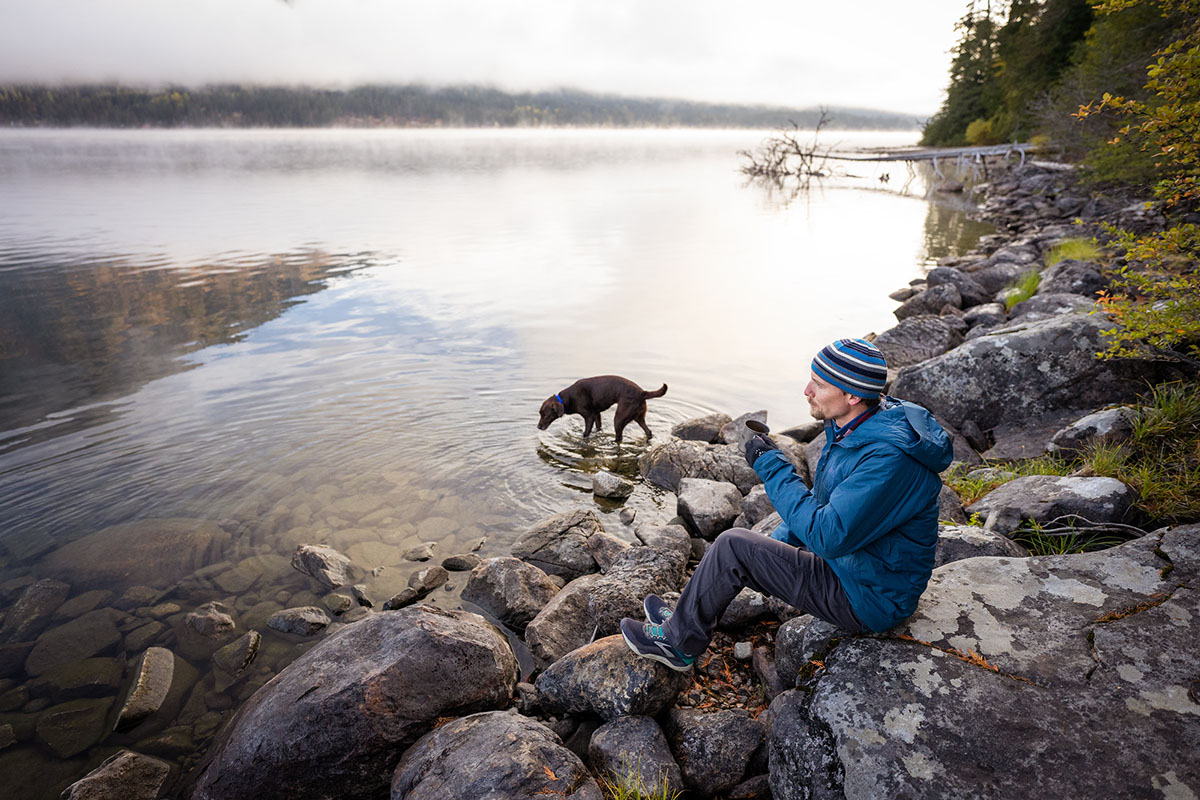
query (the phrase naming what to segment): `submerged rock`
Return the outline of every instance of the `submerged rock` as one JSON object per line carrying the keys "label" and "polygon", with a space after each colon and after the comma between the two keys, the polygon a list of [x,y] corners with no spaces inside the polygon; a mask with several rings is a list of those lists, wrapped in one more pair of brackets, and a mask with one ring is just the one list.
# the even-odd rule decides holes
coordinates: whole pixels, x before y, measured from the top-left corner
{"label": "submerged rock", "polygon": [[43,579],[30,584],[22,593],[3,619],[4,624],[0,628],[0,642],[15,642],[32,640],[48,625],[57,609],[66,601],[70,591],[70,586],[63,582],[50,579]]}
{"label": "submerged rock", "polygon": [[394,800],[441,800],[448,798],[494,798],[539,800],[546,797],[603,800],[600,790],[578,757],[562,745],[561,740],[546,727],[532,720],[507,712],[492,711],[475,714],[452,721],[420,739],[403,755],[392,777],[390,797]]}
{"label": "submerged rock", "polygon": [[635,487],[632,482],[610,472],[602,470],[593,475],[592,484],[592,491],[596,496],[614,499],[623,499],[629,497],[633,492]]}
{"label": "submerged rock", "polygon": [[160,647],[150,647],[139,658],[133,669],[133,679],[127,696],[120,710],[115,727],[117,731],[126,731],[132,729],[161,708],[170,691],[174,676],[175,657],[170,651]]}
{"label": "submerged rock", "polygon": [[158,800],[171,768],[169,764],[161,760],[126,750],[122,750],[107,759],[83,778],[70,785],[61,795],[61,800]]}
{"label": "submerged rock", "polygon": [[268,628],[285,633],[302,636],[312,636],[327,627],[331,621],[322,608],[312,606],[284,609],[272,615],[266,622]]}
{"label": "submerged rock", "polygon": [[193,794],[194,800],[239,799],[253,797],[305,800],[328,797],[373,798],[384,792],[397,757],[432,728],[437,718],[505,707],[511,698],[518,676],[517,662],[504,636],[480,617],[466,612],[444,612],[424,604],[399,611],[374,614],[333,634],[284,669],[241,707],[218,739]]}
{"label": "submerged rock", "polygon": [[327,589],[334,589],[355,583],[355,570],[350,559],[332,548],[324,546],[303,544],[298,546],[292,557],[291,564],[297,570],[315,579]]}

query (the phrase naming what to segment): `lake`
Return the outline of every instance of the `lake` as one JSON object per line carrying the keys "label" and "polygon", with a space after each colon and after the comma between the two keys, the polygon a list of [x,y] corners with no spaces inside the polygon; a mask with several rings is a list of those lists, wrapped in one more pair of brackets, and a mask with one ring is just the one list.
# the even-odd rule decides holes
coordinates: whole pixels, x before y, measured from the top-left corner
{"label": "lake", "polygon": [[[325,592],[287,563],[297,543],[327,543],[368,571],[362,583],[378,609],[422,565],[403,553],[432,541],[436,559],[474,549],[482,556],[501,555],[520,532],[552,513],[588,506],[615,530],[621,505],[593,499],[590,474],[604,467],[634,478],[646,443],[635,425],[617,447],[607,413],[603,432],[584,441],[578,416],[536,431],[539,403],[580,377],[613,372],[668,394],[650,402],[647,422],[660,442],[677,422],[710,413],[765,410],[777,430],[809,419],[802,394],[812,354],[833,338],[879,332],[895,324],[889,294],[990,229],[967,219],[962,197],[929,194],[930,175],[895,164],[861,164],[796,196],[745,183],[736,151],[757,146],[766,132],[569,130],[0,131],[0,598],[10,609],[33,578],[66,583],[68,603],[19,629],[11,614],[0,643],[0,726],[12,724],[17,742],[0,752],[0,774],[16,776],[16,797],[52,797],[121,745],[189,765],[237,704],[312,643],[265,629],[266,617],[283,607],[325,604]],[[148,645],[167,646],[186,662],[174,708],[129,734],[110,734],[112,706],[128,677],[118,666]],[[179,634],[185,614],[213,599],[227,605],[240,626],[264,633],[259,658],[239,680],[229,685]],[[47,656],[35,676],[16,642],[45,638],[84,614],[107,615],[121,637],[75,658]],[[674,497],[642,484],[624,505],[648,525],[674,516]],[[917,134],[825,132],[823,145],[907,145]],[[87,701],[92,722],[55,733],[52,711]],[[457,608],[465,574],[454,574],[428,601]],[[83,686],[57,674],[85,661],[97,676]]]}

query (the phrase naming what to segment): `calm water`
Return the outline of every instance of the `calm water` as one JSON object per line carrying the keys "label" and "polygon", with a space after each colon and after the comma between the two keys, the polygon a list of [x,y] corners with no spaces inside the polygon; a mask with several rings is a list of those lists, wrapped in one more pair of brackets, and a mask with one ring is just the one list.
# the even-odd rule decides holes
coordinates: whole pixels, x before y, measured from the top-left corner
{"label": "calm water", "polygon": [[[947,198],[928,202],[926,176],[871,166],[793,199],[744,184],[736,151],[758,144],[764,133],[696,131],[35,131],[0,131],[0,582],[52,576],[71,584],[71,597],[92,589],[114,593],[101,601],[163,626],[140,643],[173,646],[182,614],[213,598],[234,608],[240,625],[264,631],[263,653],[240,682],[225,688],[202,656],[176,717],[130,736],[113,736],[65,758],[54,755],[35,725],[70,694],[41,685],[25,699],[27,677],[18,665],[0,684],[0,725],[12,723],[19,743],[0,752],[0,775],[41,774],[17,796],[52,796],[119,745],[187,762],[237,704],[306,645],[263,628],[264,617],[280,607],[321,603],[323,593],[286,563],[298,542],[328,542],[377,573],[363,580],[379,605],[420,566],[400,556],[419,542],[436,541],[438,558],[482,544],[481,555],[502,554],[518,533],[544,516],[581,505],[596,508],[609,528],[626,531],[612,505],[595,505],[589,474],[602,466],[633,475],[645,442],[634,426],[619,450],[607,430],[585,443],[577,416],[537,432],[536,411],[543,398],[583,376],[615,372],[669,394],[650,403],[649,425],[660,438],[678,421],[710,412],[766,409],[778,428],[808,420],[802,393],[811,354],[832,338],[883,330],[895,323],[888,294],[942,256],[966,250],[982,230]],[[128,532],[196,526],[219,522],[229,538],[159,564],[139,553]],[[673,498],[642,485],[628,503],[644,522],[673,516]],[[909,143],[915,135],[831,134],[829,144]],[[126,595],[129,586],[151,586],[155,602],[177,604],[156,617]],[[115,580],[94,562],[111,540],[113,560],[136,565]],[[458,575],[432,601],[455,608],[465,576]],[[132,648],[122,644],[96,652],[95,659],[119,659]],[[62,550],[79,540],[101,547]]]}

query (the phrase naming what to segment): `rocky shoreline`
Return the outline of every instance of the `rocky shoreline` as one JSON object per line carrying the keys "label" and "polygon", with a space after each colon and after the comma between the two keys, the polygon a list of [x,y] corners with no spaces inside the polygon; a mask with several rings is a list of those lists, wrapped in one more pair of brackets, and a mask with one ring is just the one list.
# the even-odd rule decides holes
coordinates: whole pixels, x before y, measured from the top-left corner
{"label": "rocky shoreline", "polygon": [[[304,644],[306,651],[267,682],[244,685],[245,700],[229,720],[213,707],[196,718],[219,732],[183,790],[169,763],[125,747],[67,790],[64,798],[156,799],[168,791],[203,800],[267,797],[292,798],[603,797],[603,781],[718,798],[1063,797],[1194,797],[1200,794],[1200,677],[1194,657],[1200,650],[1200,524],[1143,532],[1117,548],[1076,556],[1032,556],[1012,538],[1020,523],[1070,515],[1129,525],[1133,490],[1116,480],[1085,475],[1018,478],[964,508],[950,487],[943,488],[938,567],[914,617],[883,635],[850,635],[747,590],[731,606],[707,661],[685,675],[631,655],[618,634],[619,618],[640,615],[644,594],[676,594],[709,541],[733,525],[768,532],[779,520],[742,453],[743,422],[757,413],[690,419],[640,457],[640,479],[677,497],[677,517],[663,525],[623,513],[620,526],[606,525],[587,507],[559,513],[524,532],[504,558],[461,553],[420,570],[378,610],[360,582],[370,567],[326,545],[297,542],[291,565],[312,587],[261,623]],[[896,294],[898,325],[873,337],[894,368],[889,393],[926,405],[953,434],[959,471],[1126,435],[1122,408],[1163,375],[1161,364],[1095,361],[1108,322],[1089,312],[1107,281],[1097,263],[1067,260],[1043,269],[1046,252],[1103,219],[1138,228],[1157,224],[1142,206],[1088,198],[1074,190],[1069,169],[1035,163],[994,170],[981,213],[1001,230],[965,256],[947,260]],[[51,720],[20,731],[0,713],[0,743],[36,737],[69,759],[113,726],[133,742],[169,736],[155,720],[176,716],[191,661],[211,660],[227,688],[243,681],[264,646],[259,632],[219,601],[191,610],[161,608],[158,619],[181,619],[172,647],[133,647],[128,638],[156,618],[126,619],[119,607],[155,608],[159,598],[70,597],[68,585],[48,578],[3,588],[12,604],[0,631],[0,679],[24,672],[31,680],[0,691],[2,709],[26,708],[39,680],[81,687]],[[810,476],[820,449],[820,424],[807,424],[773,437],[802,476]],[[125,651],[139,653],[119,704],[86,687],[121,682],[102,655],[123,634]],[[421,602],[455,572],[466,577],[463,599],[482,612],[446,611]],[[600,472],[592,484],[596,496],[621,500],[635,488],[627,478]],[[1030,269],[1042,272],[1036,294],[1007,308],[1009,285]],[[65,603],[85,604],[77,624],[50,625]],[[214,524],[192,550],[200,555],[228,533]],[[85,674],[66,676],[65,665],[92,660]]]}

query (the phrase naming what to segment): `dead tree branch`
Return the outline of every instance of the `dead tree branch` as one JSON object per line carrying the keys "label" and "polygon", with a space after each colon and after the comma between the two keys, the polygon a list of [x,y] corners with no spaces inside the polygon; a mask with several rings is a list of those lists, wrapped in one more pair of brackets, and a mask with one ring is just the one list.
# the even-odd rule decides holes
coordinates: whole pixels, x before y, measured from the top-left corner
{"label": "dead tree branch", "polygon": [[819,119],[812,133],[812,142],[805,143],[800,140],[801,130],[796,122],[790,121],[791,129],[784,129],[765,140],[755,151],[743,150],[737,153],[746,160],[741,167],[742,172],[753,179],[771,183],[780,188],[790,179],[795,179],[801,189],[807,189],[811,179],[827,177],[830,173],[826,166],[831,151],[818,149],[819,132],[831,121],[827,111],[822,107]]}

